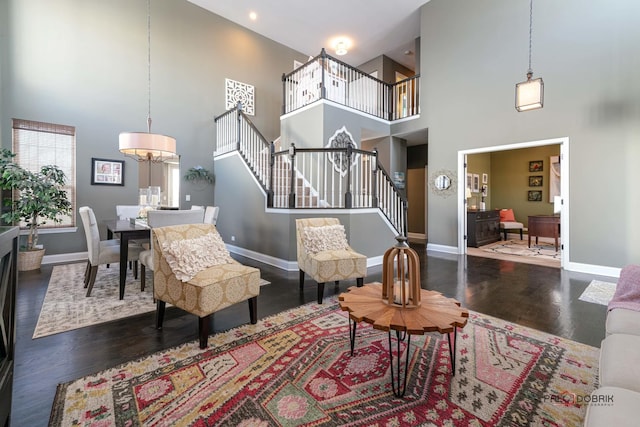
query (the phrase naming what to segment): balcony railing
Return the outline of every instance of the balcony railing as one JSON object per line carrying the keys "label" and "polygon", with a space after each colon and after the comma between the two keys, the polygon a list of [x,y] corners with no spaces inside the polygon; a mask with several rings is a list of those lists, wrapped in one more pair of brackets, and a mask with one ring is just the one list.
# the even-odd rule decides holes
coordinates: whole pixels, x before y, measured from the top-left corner
{"label": "balcony railing", "polygon": [[407,200],[378,160],[376,151],[365,151],[348,146],[343,148],[320,148],[316,149],[298,148],[293,144],[286,150],[276,151],[274,144],[267,141],[240,108],[236,108],[216,117],[217,145],[214,153],[216,157],[237,150],[253,173],[267,195],[267,206],[273,208],[297,209],[312,208],[343,208],[347,209],[366,208],[378,208],[399,234],[407,235]]}
{"label": "balcony railing", "polygon": [[327,54],[323,48],[320,54],[290,73],[283,75],[283,114],[289,113],[321,99],[326,99],[386,120],[397,120],[419,114],[419,74],[393,84],[389,84],[371,76]]}

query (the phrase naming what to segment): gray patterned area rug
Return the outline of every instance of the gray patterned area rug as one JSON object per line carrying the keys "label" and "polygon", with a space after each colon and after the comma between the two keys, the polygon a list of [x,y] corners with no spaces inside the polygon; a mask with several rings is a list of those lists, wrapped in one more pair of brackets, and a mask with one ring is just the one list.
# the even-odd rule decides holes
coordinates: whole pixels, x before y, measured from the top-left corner
{"label": "gray patterned area rug", "polygon": [[[127,272],[124,300],[119,300],[119,264],[111,264],[109,268],[104,265],[99,266],[95,284],[90,297],[86,297],[86,289],[82,286],[86,263],[76,263],[54,266],[37,324],[32,339],[119,319],[155,310],[156,305],[153,301],[152,273],[147,272],[147,285],[144,292],[140,292],[140,279],[134,279],[131,271]],[[268,281],[262,280],[261,286],[268,284]]]}
{"label": "gray patterned area rug", "polygon": [[592,280],[585,290],[578,299],[583,301],[603,305],[608,305],[614,294],[616,287],[616,283],[607,282],[595,280]]}
{"label": "gray patterned area rug", "polygon": [[119,264],[111,264],[109,268],[104,265],[99,266],[95,284],[90,297],[86,297],[86,290],[83,286],[83,280],[86,263],[75,263],[58,266],[54,266],[38,321],[33,335],[34,339],[70,330],[123,318],[155,310],[151,282],[147,279],[147,286],[144,292],[140,292],[140,279],[134,279],[131,271],[127,272],[125,295],[123,300],[119,300]]}

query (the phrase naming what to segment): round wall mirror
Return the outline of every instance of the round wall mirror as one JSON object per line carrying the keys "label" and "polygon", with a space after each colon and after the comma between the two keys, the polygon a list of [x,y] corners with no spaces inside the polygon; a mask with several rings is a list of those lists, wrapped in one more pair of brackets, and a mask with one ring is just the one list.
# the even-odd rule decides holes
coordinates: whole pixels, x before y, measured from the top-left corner
{"label": "round wall mirror", "polygon": [[438,190],[446,190],[450,188],[451,184],[451,180],[447,175],[441,174],[436,177],[434,182],[435,186]]}

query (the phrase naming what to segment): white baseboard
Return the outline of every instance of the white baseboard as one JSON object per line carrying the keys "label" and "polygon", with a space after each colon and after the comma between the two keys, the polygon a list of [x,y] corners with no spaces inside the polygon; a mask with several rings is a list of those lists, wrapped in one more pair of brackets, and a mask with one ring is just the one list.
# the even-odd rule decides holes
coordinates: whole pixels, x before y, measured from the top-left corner
{"label": "white baseboard", "polygon": [[42,264],[51,264],[66,263],[70,263],[78,261],[86,261],[88,258],[88,252],[78,252],[76,253],[67,253],[51,255],[46,255],[43,257]]}
{"label": "white baseboard", "polygon": [[567,266],[564,266],[564,269],[572,271],[591,274],[595,275],[606,276],[616,278],[620,277],[621,268],[593,265],[573,262],[569,262]]}
{"label": "white baseboard", "polygon": [[[233,253],[288,271],[298,271],[297,261],[288,261],[253,251],[231,245],[227,245],[228,250]],[[563,267],[565,270],[615,278],[619,278],[621,270],[620,268],[587,264],[572,262]],[[45,255],[42,262],[43,265],[69,263],[88,260],[88,252],[77,252],[75,253],[69,253],[50,255]],[[453,254],[458,254],[458,248],[456,247],[429,243],[426,250]],[[372,257],[367,259],[367,267],[371,267],[381,265],[383,260],[383,256]]]}
{"label": "white baseboard", "polygon": [[[274,257],[250,250],[227,244],[226,246],[229,252],[249,258],[287,271],[299,271],[297,261],[290,261]],[[383,256],[377,256],[375,257],[367,258],[367,267],[381,265],[383,260]]]}
{"label": "white baseboard", "polygon": [[452,254],[459,254],[458,249],[457,247],[428,243],[427,246],[427,251],[431,250],[434,251],[447,253]]}

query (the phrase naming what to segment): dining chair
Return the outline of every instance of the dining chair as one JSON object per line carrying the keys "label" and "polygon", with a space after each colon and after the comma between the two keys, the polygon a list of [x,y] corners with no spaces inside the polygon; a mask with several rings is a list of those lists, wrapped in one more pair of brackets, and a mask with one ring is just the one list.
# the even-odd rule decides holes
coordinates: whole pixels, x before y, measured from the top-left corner
{"label": "dining chair", "polygon": [[[144,206],[138,205],[116,205],[116,215],[118,220],[128,220],[138,218],[143,207]],[[149,239],[139,239],[131,241],[131,245],[137,245],[142,246],[142,250],[148,248],[149,244]],[[133,270],[133,263],[129,261],[129,268]],[[137,269],[135,274],[137,275]]]}
{"label": "dining chair", "polygon": [[[90,207],[84,206],[79,208],[79,212],[83,225],[87,243],[88,257],[84,280],[84,286],[87,290],[86,297],[89,297],[95,282],[99,265],[104,264],[119,263],[120,257],[120,242],[116,239],[101,240],[100,238],[98,226],[94,212]],[[142,248],[138,245],[129,245],[128,250],[128,259],[134,261],[134,277],[137,277],[137,262]]]}
{"label": "dining chair", "polygon": [[132,218],[136,218],[139,216],[142,206],[138,205],[116,205],[116,213],[118,220],[127,220]]}
{"label": "dining chair", "polygon": [[[150,228],[154,228],[175,225],[204,223],[205,209],[193,209],[191,210],[152,210],[147,213],[147,224]],[[144,291],[146,284],[146,270],[154,271],[153,252],[153,241],[151,241],[149,249],[141,252],[139,258],[141,270],[140,274],[141,280],[141,291]]]}
{"label": "dining chair", "polygon": [[206,206],[204,216],[204,222],[216,225],[219,212],[219,207],[217,206]]}
{"label": "dining chair", "polygon": [[299,268],[300,290],[303,288],[305,273],[311,276],[317,283],[317,302],[322,305],[325,282],[334,281],[337,285],[340,280],[356,279],[358,287],[363,286],[364,278],[367,274],[367,257],[353,250],[348,244],[344,228],[337,218],[305,218],[296,220],[297,263]]}

